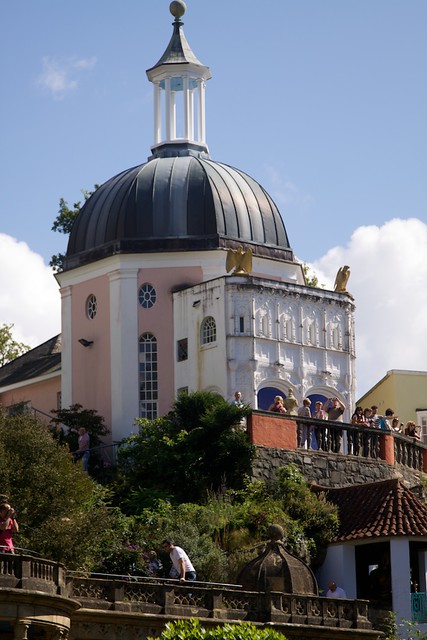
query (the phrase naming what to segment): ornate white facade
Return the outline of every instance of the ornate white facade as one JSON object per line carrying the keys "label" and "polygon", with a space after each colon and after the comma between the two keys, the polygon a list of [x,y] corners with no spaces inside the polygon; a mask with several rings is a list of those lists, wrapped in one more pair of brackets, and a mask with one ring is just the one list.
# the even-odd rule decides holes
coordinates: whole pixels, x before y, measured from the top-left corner
{"label": "ornate white facade", "polygon": [[[175,362],[175,390],[184,389],[191,391],[202,388],[215,390],[230,399],[237,388],[242,392],[245,401],[255,408],[265,408],[259,401],[259,391],[271,387],[286,396],[290,387],[300,403],[305,396],[316,395],[325,397],[338,396],[351,411],[354,404],[355,374],[354,305],[348,297],[332,292],[287,282],[250,276],[230,276],[215,279],[174,294],[174,329],[176,341],[188,339],[188,358]],[[204,344],[201,329],[206,318],[213,318],[216,324],[216,339]]]}

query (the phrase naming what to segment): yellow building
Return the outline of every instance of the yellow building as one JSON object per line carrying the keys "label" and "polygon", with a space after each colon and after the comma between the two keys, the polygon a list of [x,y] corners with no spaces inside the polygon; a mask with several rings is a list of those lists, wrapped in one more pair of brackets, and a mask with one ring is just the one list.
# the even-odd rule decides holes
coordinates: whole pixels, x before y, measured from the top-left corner
{"label": "yellow building", "polygon": [[422,441],[427,443],[427,371],[389,370],[385,376],[357,401],[357,405],[364,407],[378,406],[378,414],[383,415],[387,408],[391,408],[404,424],[410,420],[421,426]]}

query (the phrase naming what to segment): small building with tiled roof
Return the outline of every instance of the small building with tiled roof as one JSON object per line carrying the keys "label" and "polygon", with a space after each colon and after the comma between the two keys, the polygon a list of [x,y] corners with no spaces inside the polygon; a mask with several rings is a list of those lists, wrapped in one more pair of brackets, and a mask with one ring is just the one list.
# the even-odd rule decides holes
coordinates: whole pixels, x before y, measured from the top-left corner
{"label": "small building with tiled roof", "polygon": [[412,620],[411,594],[417,591],[426,593],[427,551],[427,505],[397,478],[372,483],[334,488],[313,487],[315,491],[324,493],[327,500],[338,507],[340,523],[338,533],[328,549],[327,556],[317,576],[320,585],[326,585],[329,579],[335,580],[345,591],[349,598],[368,598],[382,608],[393,610],[400,619]]}
{"label": "small building with tiled roof", "polygon": [[60,407],[61,378],[61,334],[53,337],[22,355],[0,368],[0,405],[11,413],[15,409],[26,410],[37,410],[38,417],[47,419],[53,410]]}

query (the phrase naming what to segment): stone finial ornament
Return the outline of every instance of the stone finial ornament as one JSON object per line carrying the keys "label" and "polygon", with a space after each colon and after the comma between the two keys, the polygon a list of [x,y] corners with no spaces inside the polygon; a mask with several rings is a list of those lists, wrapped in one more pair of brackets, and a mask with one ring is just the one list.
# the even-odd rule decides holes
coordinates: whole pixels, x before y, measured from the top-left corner
{"label": "stone finial ornament", "polygon": [[170,4],[169,9],[171,14],[177,19],[181,18],[184,14],[186,10],[186,5],[184,1],[180,0],[173,0]]}
{"label": "stone finial ornament", "polygon": [[283,403],[287,413],[291,415],[297,415],[297,412],[298,402],[295,397],[291,388],[288,389],[288,394]]}
{"label": "stone finial ornament", "polygon": [[234,268],[232,275],[248,275],[252,270],[252,251],[250,247],[244,251],[242,246],[240,244],[236,250],[229,249],[227,253],[226,264],[226,269],[228,273]]}
{"label": "stone finial ornament", "polygon": [[268,530],[269,540],[265,545],[263,552],[244,567],[237,578],[238,583],[242,585],[245,590],[256,591],[276,591],[291,594],[318,595],[318,586],[314,574],[306,563],[287,551],[283,542],[284,530],[280,525],[271,525]]}

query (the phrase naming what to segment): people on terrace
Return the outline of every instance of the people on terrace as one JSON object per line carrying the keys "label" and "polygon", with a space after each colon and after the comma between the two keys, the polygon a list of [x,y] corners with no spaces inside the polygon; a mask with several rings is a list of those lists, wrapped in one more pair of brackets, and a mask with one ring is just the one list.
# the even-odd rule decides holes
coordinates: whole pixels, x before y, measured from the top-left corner
{"label": "people on terrace", "polygon": [[[326,400],[324,404],[323,408],[326,412],[328,416],[328,421],[338,421],[342,422],[343,417],[342,417],[345,410],[345,405],[336,397],[331,397]],[[342,429],[336,428],[330,430],[331,444],[332,451],[339,454],[341,447],[342,433]]]}
{"label": "people on terrace", "polygon": [[[320,427],[316,425],[314,431],[317,443],[318,449],[321,450],[326,450],[327,440],[327,431],[326,427]],[[327,420],[328,418],[327,412],[323,410],[323,404],[320,400],[315,402],[315,410],[312,417],[318,420]]]}
{"label": "people on terrace", "polygon": [[[311,448],[311,425],[304,423],[297,422],[297,448],[304,447],[307,442],[307,448]],[[302,406],[297,410],[297,414],[299,417],[310,418],[311,416],[310,405],[311,407],[311,400],[308,398],[304,398]]]}
{"label": "people on terrace", "polygon": [[365,424],[367,423],[363,408],[364,407],[358,406],[357,406],[353,415],[351,419],[351,423],[354,424]]}
{"label": "people on terrace", "polygon": [[283,397],[279,395],[278,395],[274,397],[274,402],[270,405],[268,410],[272,412],[281,413],[286,413],[286,410],[283,403],[284,403]]}
{"label": "people on terrace", "polygon": [[413,438],[418,441],[421,439],[419,431],[417,426],[415,422],[411,421],[408,421],[406,425],[405,431],[405,435],[410,437]]}

